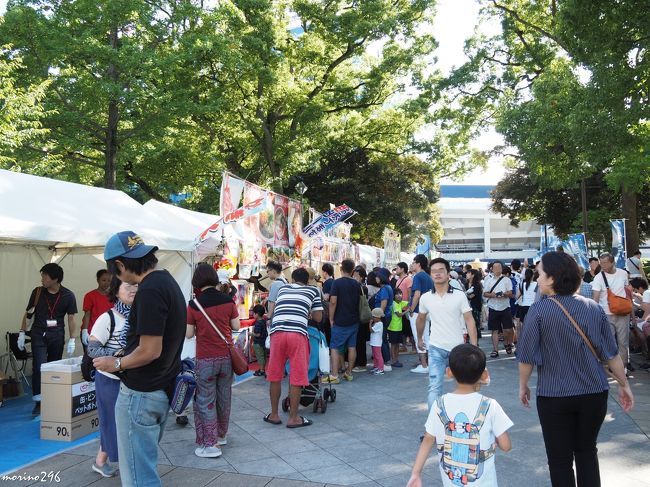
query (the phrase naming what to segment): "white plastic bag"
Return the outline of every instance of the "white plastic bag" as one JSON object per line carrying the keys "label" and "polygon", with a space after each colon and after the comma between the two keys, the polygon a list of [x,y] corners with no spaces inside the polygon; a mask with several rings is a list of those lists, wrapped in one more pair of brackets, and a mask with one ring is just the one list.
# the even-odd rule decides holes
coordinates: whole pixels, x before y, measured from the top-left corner
{"label": "white plastic bag", "polygon": [[329,349],[323,336],[321,334],[321,339],[319,343],[319,368],[322,374],[330,374],[330,360]]}

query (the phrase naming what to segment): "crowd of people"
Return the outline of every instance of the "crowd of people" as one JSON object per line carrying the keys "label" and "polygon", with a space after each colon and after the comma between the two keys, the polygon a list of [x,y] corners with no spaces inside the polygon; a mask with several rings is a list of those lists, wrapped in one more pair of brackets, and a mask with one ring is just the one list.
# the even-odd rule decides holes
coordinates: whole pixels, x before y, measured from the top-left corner
{"label": "crowd of people", "polygon": [[[429,412],[409,486],[420,486],[423,465],[435,446],[444,484],[496,485],[495,446],[507,452],[512,447],[507,432],[513,424],[496,400],[480,395],[480,386],[490,381],[486,354],[477,346],[486,328],[490,333],[491,359],[499,359],[501,342],[506,355],[516,354],[519,367],[519,396],[523,406],[530,406],[529,380],[537,366],[537,406],[553,486],[576,485],[600,486],[596,442],[607,408],[608,374],[617,381],[619,402],[627,412],[635,402],[628,382],[630,345],[648,355],[647,339],[650,334],[650,290],[637,252],[628,260],[636,271],[617,269],[609,252],[590,260],[590,269],[580,269],[573,258],[560,250],[545,254],[535,266],[525,261],[493,262],[484,269],[469,265],[454,270],[446,259],[416,255],[411,263],[400,262],[391,270],[380,267],[369,269],[345,258],[335,271],[333,264],[323,264],[319,274],[310,267],[296,267],[288,280],[280,263],[268,262],[269,292],[267,302],[252,309],[255,322],[251,332],[259,368],[254,375],[268,380],[270,412],[261,419],[275,426],[284,424],[279,412],[283,378],[289,377],[287,428],[309,427],[313,420],[297,414],[303,387],[309,386],[310,326],[325,333],[330,353],[329,374],[320,379],[325,385],[351,381],[360,373],[382,376],[404,366],[403,353],[415,353],[411,372],[429,375],[426,397]],[[119,474],[123,485],[160,485],[157,469],[157,449],[167,421],[172,385],[181,368],[181,353],[185,339],[196,337],[194,417],[197,457],[218,458],[227,442],[234,374],[229,347],[241,323],[230,286],[209,263],[197,264],[192,280],[196,297],[187,303],[171,274],[157,267],[156,247],[145,244],[139,236],[129,231],[116,234],[107,242],[104,255],[108,267],[96,273],[98,287],[84,296],[80,337],[86,354],[93,359],[100,429],[100,448],[91,468],[106,478]],[[40,364],[62,358],[65,341],[65,317],[68,325],[68,355],[74,352],[77,307],[73,293],[62,286],[63,268],[49,263],[41,269],[42,286],[31,292],[18,343],[23,348],[28,320],[33,319],[31,335],[34,358],[34,416],[40,411]],[[445,376],[456,379],[456,390],[443,394]]]}

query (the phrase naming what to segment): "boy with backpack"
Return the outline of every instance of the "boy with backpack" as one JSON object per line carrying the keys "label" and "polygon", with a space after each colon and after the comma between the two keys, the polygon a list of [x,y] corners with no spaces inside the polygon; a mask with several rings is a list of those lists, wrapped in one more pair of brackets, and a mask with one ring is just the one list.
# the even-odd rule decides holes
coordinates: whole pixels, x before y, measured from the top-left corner
{"label": "boy with backpack", "polygon": [[475,487],[497,487],[497,481],[494,456],[496,447],[506,452],[511,449],[511,443],[507,431],[513,424],[501,407],[494,399],[487,398],[479,393],[481,383],[488,383],[489,375],[486,369],[486,358],[482,349],[470,344],[462,344],[453,348],[449,356],[448,376],[456,380],[457,386],[454,392],[441,396],[432,407],[425,425],[426,432],[417,455],[407,487],[422,487],[421,472],[434,444],[438,452],[442,486],[471,485]]}

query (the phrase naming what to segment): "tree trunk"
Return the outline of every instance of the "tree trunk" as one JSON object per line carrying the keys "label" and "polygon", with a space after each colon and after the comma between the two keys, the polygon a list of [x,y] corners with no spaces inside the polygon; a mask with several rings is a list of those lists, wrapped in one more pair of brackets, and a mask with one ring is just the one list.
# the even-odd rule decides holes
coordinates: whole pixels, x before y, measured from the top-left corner
{"label": "tree trunk", "polygon": [[638,208],[637,199],[638,195],[634,192],[627,189],[623,186],[621,189],[621,201],[623,218],[625,218],[626,242],[626,247],[629,255],[640,247],[640,240],[638,226],[637,212]]}
{"label": "tree trunk", "polygon": [[[117,138],[119,118],[119,108],[117,100],[111,99],[108,106],[108,116],[105,141],[104,187],[110,189],[116,189],[116,184],[117,161],[118,147],[118,138]],[[107,72],[108,77],[116,86],[119,76],[116,65],[115,64],[109,64]],[[113,27],[109,35],[109,41],[112,49],[117,50],[118,46],[118,34],[117,27]]]}

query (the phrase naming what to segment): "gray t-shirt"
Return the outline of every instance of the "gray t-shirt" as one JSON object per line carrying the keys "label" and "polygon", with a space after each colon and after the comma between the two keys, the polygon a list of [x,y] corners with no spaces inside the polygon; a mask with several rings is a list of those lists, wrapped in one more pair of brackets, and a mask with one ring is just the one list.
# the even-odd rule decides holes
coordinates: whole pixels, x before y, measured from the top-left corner
{"label": "gray t-shirt", "polygon": [[279,292],[281,288],[288,284],[285,278],[281,276],[274,280],[271,285],[269,291],[268,301],[275,303],[277,300]]}

